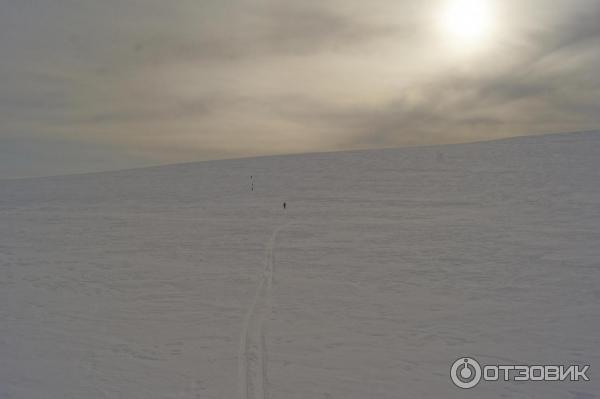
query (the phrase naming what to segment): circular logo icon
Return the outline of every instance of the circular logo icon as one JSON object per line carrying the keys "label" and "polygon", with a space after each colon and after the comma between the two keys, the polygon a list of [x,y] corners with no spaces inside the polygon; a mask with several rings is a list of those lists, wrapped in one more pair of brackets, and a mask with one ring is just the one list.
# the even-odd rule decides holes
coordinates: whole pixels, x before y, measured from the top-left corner
{"label": "circular logo icon", "polygon": [[454,384],[459,387],[465,389],[473,388],[480,382],[482,375],[482,371],[479,363],[475,360],[468,357],[457,359],[453,364],[451,370],[451,378]]}

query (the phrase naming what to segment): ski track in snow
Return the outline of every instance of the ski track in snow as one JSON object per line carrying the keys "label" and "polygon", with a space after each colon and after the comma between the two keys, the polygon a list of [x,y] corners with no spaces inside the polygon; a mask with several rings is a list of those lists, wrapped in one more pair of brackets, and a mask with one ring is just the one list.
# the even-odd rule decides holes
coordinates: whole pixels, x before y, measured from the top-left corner
{"label": "ski track in snow", "polygon": [[267,360],[267,352],[264,325],[271,311],[271,296],[273,277],[273,257],[275,241],[278,233],[289,224],[287,223],[275,229],[266,245],[263,271],[254,300],[246,316],[242,329],[240,344],[238,353],[239,369],[238,386],[240,394],[240,399],[268,399]]}

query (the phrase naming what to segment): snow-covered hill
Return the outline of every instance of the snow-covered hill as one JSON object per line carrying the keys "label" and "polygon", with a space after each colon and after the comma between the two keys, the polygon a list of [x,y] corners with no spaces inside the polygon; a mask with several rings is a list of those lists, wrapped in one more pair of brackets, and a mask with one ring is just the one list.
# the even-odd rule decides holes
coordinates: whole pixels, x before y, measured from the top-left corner
{"label": "snow-covered hill", "polygon": [[[296,399],[319,398],[361,399],[394,398],[592,398],[600,396],[600,133],[583,133],[522,138],[473,144],[216,161],[86,175],[0,181],[0,398],[109,398]],[[591,364],[590,383],[483,383],[471,390],[460,390],[450,382],[450,366],[457,358],[470,355],[490,364]]]}

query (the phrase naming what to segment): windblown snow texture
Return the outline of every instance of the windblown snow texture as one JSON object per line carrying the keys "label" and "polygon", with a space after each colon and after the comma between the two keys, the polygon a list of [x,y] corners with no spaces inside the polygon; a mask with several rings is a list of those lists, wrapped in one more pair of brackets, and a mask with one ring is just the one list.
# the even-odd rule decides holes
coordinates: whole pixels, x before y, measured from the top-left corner
{"label": "windblown snow texture", "polygon": [[[87,175],[0,181],[0,398],[112,398],[293,399],[320,398],[363,399],[396,398],[596,398],[600,393],[600,134],[588,133],[543,136],[461,145],[287,156],[197,163]],[[590,383],[483,383],[469,392],[454,387],[449,378],[450,365],[461,356],[471,356],[490,364],[591,364]]]}

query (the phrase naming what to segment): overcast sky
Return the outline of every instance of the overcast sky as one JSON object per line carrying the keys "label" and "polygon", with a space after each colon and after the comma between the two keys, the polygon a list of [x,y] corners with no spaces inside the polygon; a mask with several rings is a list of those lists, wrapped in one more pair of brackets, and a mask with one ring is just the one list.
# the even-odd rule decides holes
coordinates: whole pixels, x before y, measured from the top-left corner
{"label": "overcast sky", "polygon": [[[488,10],[485,29],[469,37],[451,34],[440,21],[453,0],[408,1],[404,0],[170,0],[0,0],[0,178],[83,172],[153,164],[271,154],[461,142],[528,134],[599,129],[600,117],[600,0],[483,0]],[[460,16],[459,27],[479,23],[477,14]]]}

